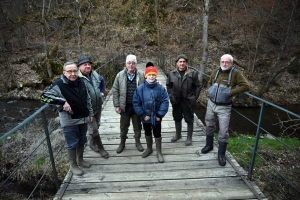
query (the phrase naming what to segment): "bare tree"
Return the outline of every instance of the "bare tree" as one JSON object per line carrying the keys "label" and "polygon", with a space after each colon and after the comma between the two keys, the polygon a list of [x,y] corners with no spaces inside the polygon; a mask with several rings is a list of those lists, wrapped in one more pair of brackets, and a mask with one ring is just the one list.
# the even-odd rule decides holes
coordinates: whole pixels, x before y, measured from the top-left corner
{"label": "bare tree", "polygon": [[[209,0],[203,0],[203,6],[202,10],[203,16],[203,21],[202,38],[202,58],[200,64],[200,71],[203,72],[205,71],[207,63],[208,51],[208,22],[209,4]],[[199,73],[199,77],[201,84],[203,79],[203,74],[201,73]]]}

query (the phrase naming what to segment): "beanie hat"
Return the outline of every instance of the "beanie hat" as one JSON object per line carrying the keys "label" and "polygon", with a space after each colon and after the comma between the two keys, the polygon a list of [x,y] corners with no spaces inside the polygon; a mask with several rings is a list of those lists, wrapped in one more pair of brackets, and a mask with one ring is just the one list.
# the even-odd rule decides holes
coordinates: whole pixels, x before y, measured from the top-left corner
{"label": "beanie hat", "polygon": [[178,55],[176,59],[176,62],[177,64],[178,60],[182,58],[185,59],[186,62],[188,62],[188,59],[186,55],[185,54],[181,54],[179,55]]}
{"label": "beanie hat", "polygon": [[150,66],[154,66],[155,65],[151,62],[149,62],[146,64],[146,68]]}
{"label": "beanie hat", "polygon": [[137,63],[137,59],[135,55],[131,54],[129,54],[128,56],[127,54],[126,60],[126,64],[128,62],[130,58],[133,58],[136,63]]}
{"label": "beanie hat", "polygon": [[148,66],[150,67],[145,68],[145,73],[144,71],[145,77],[146,79],[148,75],[153,74],[156,76],[158,75],[157,69],[153,66]]}
{"label": "beanie hat", "polygon": [[81,65],[82,64],[89,62],[91,65],[92,63],[89,58],[88,56],[81,56],[78,60],[78,62],[77,67]]}

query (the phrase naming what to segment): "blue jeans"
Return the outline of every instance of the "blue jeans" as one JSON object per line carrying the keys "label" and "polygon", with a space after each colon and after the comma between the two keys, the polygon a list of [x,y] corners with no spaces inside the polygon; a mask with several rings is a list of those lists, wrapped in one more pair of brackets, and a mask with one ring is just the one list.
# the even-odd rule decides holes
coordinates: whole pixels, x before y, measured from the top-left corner
{"label": "blue jeans", "polygon": [[66,141],[67,149],[69,150],[73,149],[77,149],[79,145],[84,145],[87,141],[86,132],[87,134],[87,123],[85,123],[83,124],[68,126],[63,128],[64,136]]}

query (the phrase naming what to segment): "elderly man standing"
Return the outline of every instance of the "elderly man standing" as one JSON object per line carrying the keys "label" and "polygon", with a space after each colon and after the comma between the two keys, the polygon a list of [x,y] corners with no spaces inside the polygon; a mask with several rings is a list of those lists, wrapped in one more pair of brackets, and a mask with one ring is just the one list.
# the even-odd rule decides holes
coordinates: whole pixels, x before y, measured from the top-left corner
{"label": "elderly man standing", "polygon": [[230,54],[226,54],[221,57],[220,62],[220,68],[213,71],[208,82],[208,90],[209,99],[207,105],[207,109],[205,117],[206,129],[206,143],[205,147],[200,151],[205,154],[213,150],[213,145],[214,135],[216,128],[216,122],[218,118],[219,124],[218,142],[219,144],[218,156],[219,166],[226,166],[226,161],[225,154],[228,142],[229,135],[228,131],[231,113],[232,104],[232,100],[233,96],[244,92],[249,90],[249,84],[244,76],[242,72],[233,67],[233,58]]}
{"label": "elderly man standing", "polygon": [[101,119],[101,115],[102,109],[103,99],[105,92],[105,82],[103,77],[96,72],[97,71],[92,70],[92,63],[89,58],[90,57],[85,56],[81,56],[78,60],[78,64],[77,65],[79,69],[78,75],[85,84],[88,89],[89,94],[91,98],[93,111],[94,113],[94,117],[93,122],[88,124],[88,144],[93,151],[99,152],[102,157],[106,158],[110,157],[108,153],[104,148],[100,137],[99,130]]}
{"label": "elderly man standing", "polygon": [[183,117],[187,125],[187,139],[184,145],[188,146],[192,144],[193,125],[194,119],[194,110],[196,103],[196,101],[199,96],[202,87],[198,77],[198,72],[194,70],[187,67],[188,57],[184,54],[179,54],[176,60],[176,65],[177,65],[176,69],[172,70],[169,74],[166,85],[169,96],[173,109],[173,116],[175,123],[176,132],[175,136],[171,140],[171,142],[175,142],[181,138],[182,121]]}
{"label": "elderly man standing", "polygon": [[139,116],[135,113],[132,102],[134,93],[138,85],[144,83],[144,74],[136,69],[137,63],[137,59],[135,55],[129,54],[126,58],[126,68],[117,74],[112,88],[113,92],[113,103],[117,114],[120,114],[120,137],[121,139],[120,144],[116,152],[120,153],[124,150],[127,137],[128,130],[130,125],[130,118],[132,121],[133,126],[135,141],[135,145],[139,151],[143,151],[144,149],[140,142],[141,133],[142,127],[141,121]]}
{"label": "elderly man standing", "polygon": [[83,171],[77,166],[79,165],[88,169],[91,165],[83,159],[84,146],[87,141],[86,135],[87,129],[87,123],[93,121],[93,112],[91,104],[91,100],[86,87],[84,83],[78,76],[78,70],[77,65],[73,62],[66,62],[63,67],[63,73],[62,77],[54,82],[50,87],[50,88],[44,91],[41,96],[41,101],[47,103],[57,106],[59,113],[61,126],[62,126],[67,147],[67,151],[70,164],[70,168],[73,173],[80,176],[83,175]]}

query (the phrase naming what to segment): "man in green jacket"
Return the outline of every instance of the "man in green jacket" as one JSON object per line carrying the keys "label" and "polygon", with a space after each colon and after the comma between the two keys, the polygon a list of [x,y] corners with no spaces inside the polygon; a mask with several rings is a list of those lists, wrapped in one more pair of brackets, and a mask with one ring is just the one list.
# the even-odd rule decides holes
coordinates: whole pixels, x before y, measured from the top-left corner
{"label": "man in green jacket", "polygon": [[207,105],[207,109],[205,117],[206,129],[206,143],[205,147],[200,151],[205,154],[213,150],[213,145],[214,135],[216,128],[216,122],[218,118],[219,123],[218,144],[219,142],[218,156],[219,166],[226,166],[226,161],[225,154],[228,142],[229,134],[228,130],[229,126],[232,104],[232,100],[233,96],[244,92],[249,90],[249,84],[241,71],[238,70],[233,67],[233,58],[230,54],[226,54],[221,57],[220,62],[220,68],[213,71],[210,78],[208,82],[208,93],[209,97]]}
{"label": "man in green jacket", "polygon": [[172,112],[175,123],[176,132],[175,136],[171,140],[171,142],[175,142],[181,138],[182,121],[183,117],[187,125],[187,139],[184,145],[188,146],[192,144],[192,140],[194,117],[194,109],[202,87],[198,77],[198,71],[191,69],[187,66],[188,57],[184,54],[179,54],[176,60],[176,65],[177,65],[176,69],[172,70],[169,74],[166,85],[167,89],[173,109],[173,112]]}
{"label": "man in green jacket", "polygon": [[104,148],[100,137],[99,130],[101,120],[101,116],[103,100],[104,95],[105,91],[105,82],[103,77],[96,72],[97,71],[92,70],[92,63],[89,58],[90,57],[85,56],[81,56],[78,60],[78,64],[77,65],[79,69],[78,75],[84,82],[88,90],[89,94],[91,98],[92,106],[94,114],[94,118],[92,123],[88,123],[88,144],[92,151],[99,152],[102,157],[106,158],[110,157],[108,153]]}

